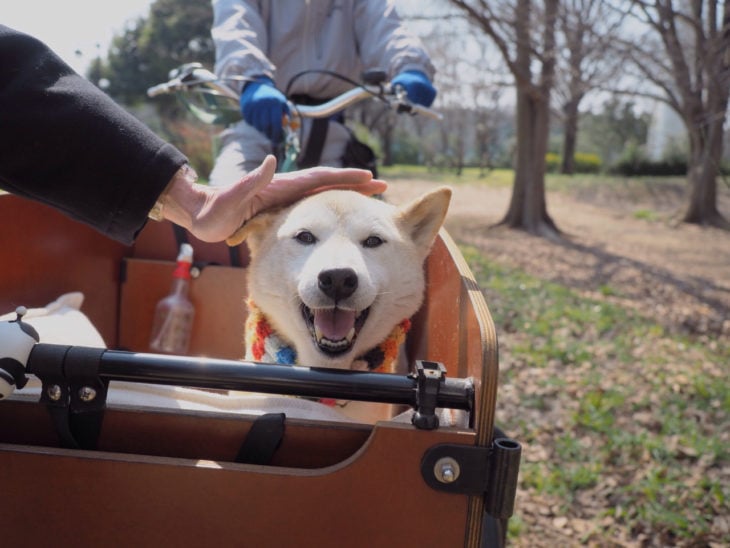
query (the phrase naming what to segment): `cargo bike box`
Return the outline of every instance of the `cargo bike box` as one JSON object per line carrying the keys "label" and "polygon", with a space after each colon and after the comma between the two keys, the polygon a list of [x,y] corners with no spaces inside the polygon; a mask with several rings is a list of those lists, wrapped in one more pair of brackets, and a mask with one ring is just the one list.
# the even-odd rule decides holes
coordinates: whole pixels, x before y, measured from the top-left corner
{"label": "cargo bike box", "polygon": [[[105,343],[95,346],[44,342],[44,329],[37,327],[41,342],[30,341],[26,370],[19,371],[3,351],[0,372],[15,391],[0,401],[0,480],[4,499],[0,519],[6,546],[72,545],[77,546],[470,546],[503,545],[507,519],[512,514],[521,446],[495,430],[498,362],[496,331],[482,295],[461,254],[446,231],[442,230],[427,261],[427,296],[408,336],[407,352],[414,371],[405,376],[271,365],[242,362],[246,249],[207,244],[175,232],[169,223],[148,223],[133,248],[118,244],[42,205],[6,194],[0,196],[0,217],[4,222],[0,286],[0,313],[11,312],[12,319],[0,323],[0,342],[9,333],[34,331],[15,309],[41,307],[68,292],[82,292],[84,299],[80,312]],[[148,341],[156,302],[168,292],[180,236],[192,243],[199,271],[190,288],[196,312],[190,349],[186,357],[150,354]],[[274,409],[253,413],[234,408],[239,392],[284,395],[291,401],[328,397],[391,403],[415,410],[413,422],[381,421],[373,425],[295,416]],[[220,405],[158,404],[161,389],[195,402],[213,400]],[[437,409],[455,409],[464,419],[457,425],[439,424]],[[127,390],[136,397],[115,401],[114,393]]]}

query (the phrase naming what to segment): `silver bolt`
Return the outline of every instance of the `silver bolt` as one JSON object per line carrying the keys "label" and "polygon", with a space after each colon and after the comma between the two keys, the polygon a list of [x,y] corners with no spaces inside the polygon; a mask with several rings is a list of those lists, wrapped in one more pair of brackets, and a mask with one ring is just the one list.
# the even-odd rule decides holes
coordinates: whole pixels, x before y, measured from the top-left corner
{"label": "silver bolt", "polygon": [[89,402],[94,400],[96,396],[96,390],[91,387],[85,386],[80,388],[78,394],[80,399],[85,402]]}
{"label": "silver bolt", "polygon": [[61,398],[62,392],[61,387],[58,385],[52,385],[47,388],[47,394],[49,398],[53,401],[57,401]]}
{"label": "silver bolt", "polygon": [[434,467],[434,473],[437,480],[442,483],[451,483],[457,480],[460,474],[460,467],[457,461],[450,457],[443,457],[437,461]]}

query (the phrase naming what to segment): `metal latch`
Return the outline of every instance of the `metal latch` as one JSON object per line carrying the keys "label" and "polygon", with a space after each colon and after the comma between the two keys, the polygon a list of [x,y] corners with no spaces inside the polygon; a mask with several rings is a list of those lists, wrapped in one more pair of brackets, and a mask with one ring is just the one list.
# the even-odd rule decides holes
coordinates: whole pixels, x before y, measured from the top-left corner
{"label": "metal latch", "polygon": [[507,519],[513,514],[521,450],[521,445],[513,439],[501,437],[494,439],[491,446],[485,447],[451,444],[442,444],[434,446],[427,450],[421,462],[421,472],[424,479],[431,488],[449,493],[484,496],[485,512],[497,519]]}

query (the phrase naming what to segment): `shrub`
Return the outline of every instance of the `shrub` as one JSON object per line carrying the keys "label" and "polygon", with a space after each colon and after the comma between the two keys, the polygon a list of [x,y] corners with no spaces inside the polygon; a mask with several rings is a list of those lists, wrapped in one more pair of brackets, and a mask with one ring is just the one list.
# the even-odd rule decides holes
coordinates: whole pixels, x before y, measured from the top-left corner
{"label": "shrub", "polygon": [[610,168],[609,172],[616,175],[631,176],[644,176],[648,175],[657,176],[683,176],[687,174],[687,161],[677,158],[672,158],[664,160],[654,161],[644,158],[636,159],[623,159]]}
{"label": "shrub", "polygon": [[559,171],[561,163],[561,158],[558,154],[554,153],[547,153],[545,157],[546,172],[551,173],[556,173]]}
{"label": "shrub", "polygon": [[576,153],[574,157],[574,165],[576,173],[599,173],[602,167],[602,163],[601,159],[598,155],[589,153]]}
{"label": "shrub", "polygon": [[627,147],[625,152],[617,162],[608,169],[610,174],[626,176],[682,176],[686,175],[688,166],[686,158],[684,154],[678,152],[674,153],[659,161],[650,160],[647,156],[643,148],[638,146]]}
{"label": "shrub", "polygon": [[[575,173],[596,173],[600,172],[602,165],[601,159],[598,155],[590,153],[576,153],[574,156],[574,169]],[[562,159],[560,155],[553,153],[547,153],[545,157],[546,165],[546,171],[549,173],[559,173],[562,162]]]}

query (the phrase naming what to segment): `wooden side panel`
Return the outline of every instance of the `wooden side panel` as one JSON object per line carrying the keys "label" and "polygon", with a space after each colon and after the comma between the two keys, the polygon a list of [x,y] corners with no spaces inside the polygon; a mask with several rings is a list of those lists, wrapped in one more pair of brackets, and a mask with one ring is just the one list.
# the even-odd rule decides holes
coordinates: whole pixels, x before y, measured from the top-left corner
{"label": "wooden side panel", "polygon": [[[179,247],[172,224],[167,221],[162,222],[149,222],[140,233],[135,243],[133,255],[137,258],[170,261],[174,261],[178,253]],[[231,250],[224,242],[214,243],[204,242],[196,238],[186,231],[183,231],[186,239],[194,248],[194,261],[199,262],[231,266]],[[234,248],[234,256],[237,256],[240,266],[247,266],[249,259],[249,253],[245,243]]]}
{"label": "wooden side panel", "polygon": [[[335,466],[314,470],[299,470],[243,465],[212,461],[197,461],[78,451],[50,450],[25,446],[0,445],[0,476],[4,495],[10,502],[0,514],[4,542],[9,546],[32,546],[48,544],[50,534],[55,545],[94,546],[242,546],[271,547],[289,546],[352,547],[393,546],[463,546],[467,496],[443,494],[428,487],[420,476],[420,461],[425,450],[436,443],[469,442],[467,434],[448,431],[423,432],[401,425],[378,425],[366,445],[351,458]],[[25,527],[40,519],[44,527]]]}
{"label": "wooden side panel", "polygon": [[[190,346],[188,354],[192,356],[203,356],[227,359],[242,359],[244,355],[244,326],[246,314],[245,303],[245,269],[213,265],[203,268],[199,276],[191,281],[190,298],[195,308],[195,313]],[[121,291],[119,326],[119,347],[130,351],[149,352],[149,341],[156,303],[168,294],[171,288],[174,262],[133,259],[127,259],[124,280]]]}
{"label": "wooden side panel", "polygon": [[[256,417],[247,415],[222,413],[201,413],[112,405],[105,411],[97,448],[102,451],[163,457],[212,460],[233,462]],[[304,468],[319,468],[337,464],[350,457],[360,449],[369,437],[373,427],[368,425],[287,419],[284,437],[272,460],[272,466]],[[28,398],[4,401],[0,410],[0,443],[7,443],[55,448],[59,446],[59,438],[47,409]]]}
{"label": "wooden side panel", "polygon": [[117,309],[120,259],[131,249],[109,239],[85,225],[74,221],[50,207],[12,195],[0,193],[0,218],[2,225],[0,235],[2,259],[0,269],[0,312],[13,311],[17,306],[42,307],[64,293],[81,290],[86,296],[82,309],[99,331],[108,345],[112,347],[116,344]]}
{"label": "wooden side panel", "polygon": [[[495,327],[482,293],[460,251],[446,231],[442,229],[434,245],[427,262],[427,298],[414,324],[410,352],[416,358],[440,361],[445,364],[449,376],[473,378],[475,386],[475,407],[472,417],[475,434],[474,443],[481,446],[490,445],[493,436],[498,376],[498,347]],[[475,547],[480,544],[483,510],[483,498],[471,496],[468,509],[466,546]]]}
{"label": "wooden side panel", "polygon": [[468,376],[461,358],[460,333],[461,280],[454,266],[448,249],[440,236],[436,241],[426,264],[427,288],[426,298],[420,314],[425,336],[421,344],[420,359],[442,362],[446,366],[449,376],[456,377]]}
{"label": "wooden side panel", "polygon": [[409,352],[414,359],[425,359],[442,362],[446,366],[448,377],[473,377],[477,394],[477,412],[475,424],[488,435],[478,443],[485,445],[491,440],[496,400],[498,369],[498,349],[495,327],[482,293],[458,248],[446,231],[442,230],[433,247],[427,262],[427,295],[423,306],[414,321],[414,328],[411,336]]}

